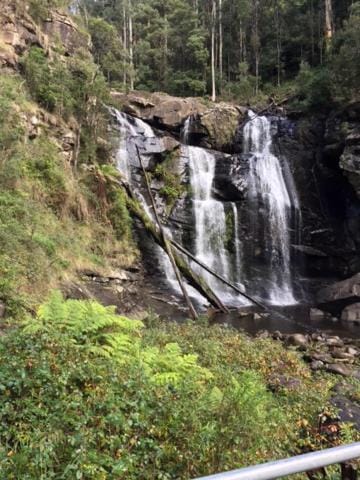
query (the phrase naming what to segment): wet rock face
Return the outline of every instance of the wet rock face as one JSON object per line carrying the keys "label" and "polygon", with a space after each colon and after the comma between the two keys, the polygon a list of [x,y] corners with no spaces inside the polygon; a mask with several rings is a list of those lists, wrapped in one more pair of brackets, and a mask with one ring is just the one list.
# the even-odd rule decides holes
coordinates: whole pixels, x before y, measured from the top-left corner
{"label": "wet rock face", "polygon": [[244,200],[247,189],[247,177],[249,169],[249,160],[247,155],[242,155],[227,156],[221,156],[217,162],[216,167],[215,186],[214,184],[215,194],[221,199],[227,201],[234,202]]}
{"label": "wet rock face", "polygon": [[[326,118],[292,115],[288,117],[271,116],[271,128],[273,140],[273,153],[279,158],[285,181],[289,191],[297,190],[300,202],[301,213],[291,226],[291,265],[296,277],[305,277],[307,284],[295,285],[298,298],[303,298],[303,290],[314,294],[319,286],[360,271],[360,204],[357,212],[357,200],[350,184],[340,168],[340,157],[346,143],[346,136],[341,137],[341,131],[331,130]],[[243,130],[246,110],[225,104],[207,106],[195,99],[182,99],[163,94],[132,93],[128,95],[113,92],[113,96],[123,105],[123,109],[156,127],[156,138],[139,139],[137,143],[147,169],[152,173],[170,152],[181,149],[177,173],[180,177],[184,192],[174,203],[169,213],[163,193],[164,185],[155,178],[152,184],[159,211],[168,223],[176,238],[180,240],[191,250],[195,240],[193,208],[189,178],[189,159],[184,148],[180,147],[178,140],[186,119],[192,115],[187,138],[189,144],[215,148],[216,169],[212,195],[224,204],[230,238],[233,225],[233,210],[235,205],[240,220],[239,233],[244,261],[244,278],[263,278],[264,268],[268,252],[252,229],[253,219],[248,193],[249,156],[242,153],[243,147]],[[264,230],[263,220],[265,207],[260,199],[257,207],[260,213],[256,228],[260,231]],[[136,155],[131,155],[135,179],[140,185],[141,177]],[[227,241],[226,248],[234,255],[234,245]],[[353,133],[347,143],[356,142],[358,137]],[[266,287],[259,295],[266,295]],[[227,151],[240,153],[228,155]]]}
{"label": "wet rock face", "polygon": [[344,150],[346,140],[339,125],[334,120],[318,117],[293,117],[273,119],[273,123],[278,125],[274,131],[277,139],[275,143],[277,154],[286,157],[292,173],[300,200],[301,210],[301,242],[302,248],[294,247],[306,266],[305,274],[311,279],[318,277],[322,281],[327,277],[346,277],[360,271],[360,205],[349,182],[341,169],[340,158]]}
{"label": "wet rock face", "polygon": [[326,125],[325,148],[325,152],[329,160],[338,162],[340,157],[339,166],[352,186],[358,199],[360,199],[360,102],[356,102],[345,107],[342,111],[333,113],[327,121]]}
{"label": "wet rock face", "polygon": [[359,302],[348,306],[342,311],[341,316],[341,320],[348,322],[360,323],[360,304]]}

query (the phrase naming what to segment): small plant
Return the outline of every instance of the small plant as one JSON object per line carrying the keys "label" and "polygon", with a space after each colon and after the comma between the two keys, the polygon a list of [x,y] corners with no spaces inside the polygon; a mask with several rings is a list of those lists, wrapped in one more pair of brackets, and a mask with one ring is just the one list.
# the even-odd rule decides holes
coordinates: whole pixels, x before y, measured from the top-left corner
{"label": "small plant", "polygon": [[167,155],[167,156],[163,162],[157,165],[154,174],[155,177],[160,180],[164,183],[159,192],[164,198],[166,202],[167,208],[167,212],[170,213],[175,204],[176,201],[184,194],[186,190],[184,186],[181,182],[181,177],[176,171],[177,163],[179,159],[179,152],[176,150]]}

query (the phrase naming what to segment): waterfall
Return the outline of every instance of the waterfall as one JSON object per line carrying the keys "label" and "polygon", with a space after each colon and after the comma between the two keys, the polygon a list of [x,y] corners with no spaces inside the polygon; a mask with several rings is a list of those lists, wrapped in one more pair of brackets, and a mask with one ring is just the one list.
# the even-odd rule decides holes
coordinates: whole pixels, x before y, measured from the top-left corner
{"label": "waterfall", "polygon": [[[225,209],[223,203],[215,199],[212,194],[212,189],[215,176],[216,157],[210,152],[201,148],[188,146],[190,178],[190,182],[192,193],[192,199],[195,222],[195,256],[206,265],[227,279],[231,279],[231,262],[225,244],[227,237],[227,230]],[[200,273],[225,303],[237,304],[240,300],[236,294],[213,276],[202,269],[195,264],[191,266]]]}
{"label": "waterfall", "polygon": [[291,210],[293,205],[298,205],[298,201],[295,188],[290,194],[286,184],[279,159],[272,152],[271,122],[264,116],[256,116],[253,112],[249,111],[250,120],[244,128],[244,153],[250,154],[249,188],[248,195],[251,211],[253,236],[262,236],[265,249],[266,261],[270,270],[270,282],[268,295],[270,302],[280,305],[296,303],[292,286],[292,278],[290,264],[290,244]]}
{"label": "waterfall", "polygon": [[236,203],[232,202],[231,204],[232,206],[234,226],[234,235],[235,257],[235,264],[234,281],[239,284],[242,280],[241,250],[242,246],[240,241],[239,228],[239,220],[238,211]]}
{"label": "waterfall", "polygon": [[[131,155],[136,155],[135,144],[138,139],[145,139],[155,137],[155,133],[150,126],[141,120],[128,115],[115,109],[111,109],[118,122],[120,133],[119,145],[116,154],[117,167],[120,172],[128,183],[132,183],[131,167],[130,162]],[[164,272],[167,280],[169,284],[177,293],[181,293],[173,268],[169,259],[161,247],[156,244],[156,255],[160,266]],[[156,222],[154,213],[141,192],[136,188],[135,193],[137,198],[140,202],[144,210],[154,223]],[[171,231],[163,227],[169,238],[171,238]]]}
{"label": "waterfall", "polygon": [[125,180],[131,182],[130,154],[135,144],[136,137],[151,138],[155,137],[155,134],[150,126],[141,120],[137,119],[115,109],[111,109],[117,120],[120,131],[120,137],[119,146],[116,155],[117,167]]}
{"label": "waterfall", "polygon": [[[193,253],[199,260],[224,277],[241,286],[245,280],[252,293],[262,291],[261,296],[272,303],[280,305],[295,303],[290,265],[290,233],[292,214],[300,209],[296,190],[290,170],[285,159],[278,159],[272,151],[271,123],[266,117],[249,112],[250,120],[244,128],[244,152],[249,158],[248,193],[248,209],[244,212],[239,203],[219,201],[213,193],[216,170],[216,156],[211,151],[188,145],[181,146],[184,156],[189,160],[189,181],[191,189],[191,200],[194,223]],[[158,152],[156,144],[159,140],[150,126],[144,122],[116,110],[111,109],[117,120],[120,131],[119,145],[116,157],[118,169],[126,180],[132,185],[140,202],[147,213],[154,221],[154,213],[146,200],[147,194],[139,182],[139,177],[134,176],[139,170],[135,146],[140,144],[143,160],[148,162],[149,155]],[[192,268],[204,277],[210,286],[225,304],[236,306],[243,305],[243,298],[196,264],[192,263]],[[161,268],[164,272],[168,283],[175,292],[181,293],[168,257],[159,246],[155,248],[156,257]],[[181,136],[183,143],[189,144],[192,116],[185,121]],[[252,259],[249,272],[247,241],[256,254]],[[188,286],[190,295],[203,303],[204,301],[195,290]],[[245,237],[247,216],[250,220],[250,241]],[[171,238],[172,232],[166,228],[167,235]]]}
{"label": "waterfall", "polygon": [[187,117],[184,123],[184,125],[181,131],[181,141],[186,145],[188,145],[190,140],[190,135],[191,125],[193,120],[193,116],[191,115]]}

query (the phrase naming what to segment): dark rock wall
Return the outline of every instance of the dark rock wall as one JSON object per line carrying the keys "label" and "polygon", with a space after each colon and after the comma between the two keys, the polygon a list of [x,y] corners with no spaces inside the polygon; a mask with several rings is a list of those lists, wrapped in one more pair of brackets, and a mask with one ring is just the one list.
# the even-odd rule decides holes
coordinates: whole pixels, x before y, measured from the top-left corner
{"label": "dark rock wall", "polygon": [[[300,215],[294,215],[292,229],[292,266],[298,298],[303,297],[312,298],[312,294],[321,287],[360,272],[360,202],[357,189],[359,171],[357,166],[360,141],[360,108],[353,106],[351,110],[334,113],[328,117],[291,115],[287,117],[272,116],[273,144],[274,152],[281,161],[286,182],[293,182],[300,201]],[[242,241],[244,278],[264,277],[265,251],[260,239],[254,237],[251,223],[252,213],[247,202],[247,182],[249,157],[242,153],[242,133],[244,121],[241,117],[233,143],[224,150],[233,153],[214,152],[217,158],[216,175],[213,193],[216,198],[224,203],[231,231],[233,221],[232,202],[238,207],[240,223],[240,237]],[[161,193],[163,184],[154,177],[152,185],[159,211],[176,238],[190,250],[194,250],[195,235],[188,164],[186,149],[182,149],[178,159],[177,172],[185,189],[169,211],[166,207],[166,200]],[[158,164],[164,161],[168,153],[180,145],[171,143],[170,148],[158,148],[153,141],[146,140],[139,148],[148,155],[147,169],[153,173]],[[212,139],[207,140],[195,114],[189,136],[190,144],[201,146],[212,145]],[[136,161],[133,167],[133,176],[139,189],[145,193]],[[227,243],[230,253],[234,255],[234,246],[230,239]],[[166,127],[160,135],[170,135]]]}

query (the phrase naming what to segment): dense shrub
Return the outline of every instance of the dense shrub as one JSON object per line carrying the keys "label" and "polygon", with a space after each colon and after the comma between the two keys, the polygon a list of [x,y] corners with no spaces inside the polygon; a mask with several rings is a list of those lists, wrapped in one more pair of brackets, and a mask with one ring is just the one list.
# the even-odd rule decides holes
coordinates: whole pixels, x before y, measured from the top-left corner
{"label": "dense shrub", "polygon": [[[328,385],[323,379],[312,380],[306,368],[296,356],[269,340],[251,341],[244,336],[220,327],[154,324],[148,329],[140,322],[116,316],[112,308],[106,308],[94,302],[65,301],[56,293],[39,310],[37,317],[27,320],[23,328],[2,338],[0,344],[0,393],[2,400],[0,431],[0,472],[2,478],[35,480],[57,478],[150,480],[179,478],[184,479],[284,455],[295,448],[299,421],[304,418],[309,422],[313,421],[326,398]],[[267,390],[266,383],[276,372],[298,378],[302,385],[294,391],[284,388],[276,395]]]}
{"label": "dense shrub", "polygon": [[311,68],[307,63],[302,63],[299,73],[296,80],[299,95],[301,100],[300,103],[301,107],[307,109],[330,109],[333,104],[330,73],[327,67]]}
{"label": "dense shrub", "polygon": [[335,94],[342,100],[354,100],[359,98],[360,57],[359,53],[360,49],[360,2],[355,2],[350,9],[350,15],[349,19],[345,21],[344,26],[336,35],[333,43],[330,61],[331,72],[334,80]]}

